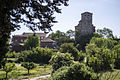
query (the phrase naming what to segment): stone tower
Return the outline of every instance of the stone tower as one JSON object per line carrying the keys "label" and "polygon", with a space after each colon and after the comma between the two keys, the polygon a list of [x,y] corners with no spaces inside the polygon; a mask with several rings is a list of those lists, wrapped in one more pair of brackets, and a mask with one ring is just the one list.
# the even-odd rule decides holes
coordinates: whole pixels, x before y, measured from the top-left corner
{"label": "stone tower", "polygon": [[81,20],[80,20],[78,25],[76,26],[75,27],[75,31],[78,31],[79,33],[79,37],[81,35],[82,36],[92,34],[94,31],[95,33],[95,26],[93,26],[92,21],[92,13],[88,12],[85,12],[81,14]]}

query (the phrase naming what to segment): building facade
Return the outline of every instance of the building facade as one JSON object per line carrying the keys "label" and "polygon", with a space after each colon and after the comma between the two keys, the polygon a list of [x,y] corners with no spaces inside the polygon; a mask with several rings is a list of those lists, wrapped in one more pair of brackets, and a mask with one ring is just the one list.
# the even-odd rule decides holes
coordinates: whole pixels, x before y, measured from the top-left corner
{"label": "building facade", "polygon": [[[23,49],[24,43],[25,41],[30,34],[34,34],[32,33],[24,33],[21,35],[13,35],[12,37],[12,41],[11,42],[13,43],[9,44],[12,46],[10,47],[11,51],[21,52],[20,51],[25,50]],[[57,47],[56,42],[45,36],[47,35],[44,33],[36,33],[36,35],[38,35],[40,39],[40,47],[45,48],[56,48]]]}

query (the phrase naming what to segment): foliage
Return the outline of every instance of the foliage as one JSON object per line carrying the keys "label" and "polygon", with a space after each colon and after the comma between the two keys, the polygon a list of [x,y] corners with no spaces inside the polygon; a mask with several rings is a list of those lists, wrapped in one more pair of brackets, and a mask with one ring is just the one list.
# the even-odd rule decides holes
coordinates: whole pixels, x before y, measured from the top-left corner
{"label": "foliage", "polygon": [[48,64],[50,59],[51,59],[52,55],[55,55],[56,53],[52,51],[54,50],[44,48],[36,47],[38,48],[35,48],[32,50],[25,51],[21,52],[20,56],[18,60],[19,62],[23,61],[27,62],[30,61],[28,62],[41,63]]}
{"label": "foliage", "polygon": [[86,55],[86,54],[81,51],[78,53],[78,61],[83,61]]}
{"label": "foliage", "polygon": [[70,31],[69,29],[66,33],[67,37],[68,35],[70,38],[74,38],[75,34],[75,31],[74,31],[70,29]]}
{"label": "foliage", "polygon": [[113,69],[114,67],[115,58],[114,60],[114,54],[111,50],[102,48],[99,48],[99,50],[97,53],[95,49],[92,49],[88,51],[92,53],[93,54],[87,57],[87,62],[88,66],[92,67],[96,73],[97,72],[107,70]]}
{"label": "foliage", "polygon": [[119,68],[120,70],[120,42],[118,45],[114,46],[113,51],[114,49],[115,57],[115,68]]}
{"label": "foliage", "polygon": [[[64,43],[69,43],[74,42],[74,39],[71,39],[69,35],[65,33],[58,30],[54,33],[50,34],[50,38],[55,41],[56,41],[57,45],[59,46]],[[69,34],[70,34],[70,33],[69,32]]]}
{"label": "foliage", "polygon": [[15,29],[20,29],[20,24],[18,23],[23,23],[25,25],[33,31],[37,30],[41,30],[45,32],[47,32],[51,30],[52,23],[53,23],[57,22],[55,20],[54,13],[61,13],[61,9],[58,7],[62,6],[62,4],[65,6],[69,5],[67,4],[68,0],[51,0],[53,1],[49,0],[0,0],[0,68],[1,66],[1,65],[5,56],[5,55],[8,51],[9,41],[8,43],[10,36],[10,34],[11,32],[17,30]]}
{"label": "foliage", "polygon": [[11,52],[10,51],[6,54],[7,58],[18,58],[18,57],[20,54],[21,53]]}
{"label": "foliage", "polygon": [[65,43],[61,45],[60,48],[60,52],[65,53],[71,53],[74,58],[74,60],[77,60],[78,58],[78,54],[79,52],[76,47],[73,46],[73,43]]}
{"label": "foliage", "polygon": [[98,80],[98,78],[97,74],[95,74],[93,70],[89,67],[82,63],[75,63],[75,64],[69,67],[64,67],[60,68],[54,73],[53,74],[51,78],[49,79],[52,80]]}
{"label": "foliage", "polygon": [[88,44],[90,41],[90,39],[95,35],[92,34],[82,35],[78,32],[80,31],[75,31],[75,42],[76,48],[80,51],[81,50],[85,51],[85,47],[87,43]]}
{"label": "foliage", "polygon": [[104,47],[105,48],[112,49],[117,42],[114,40],[108,38],[106,39],[93,37],[90,41],[90,43],[95,44],[96,44],[96,46],[100,48]]}
{"label": "foliage", "polygon": [[101,38],[102,36],[102,35],[94,32],[93,34],[95,38],[96,37]]}
{"label": "foliage", "polygon": [[32,34],[33,35],[29,35],[24,43],[24,46],[25,50],[31,50],[33,48],[40,47],[40,39],[38,35]]}
{"label": "foliage", "polygon": [[6,63],[4,67],[3,65],[3,69],[6,73],[6,80],[7,78],[8,73],[12,71],[14,68],[15,70],[15,64],[13,63]]}
{"label": "foliage", "polygon": [[85,46],[86,50],[86,53],[90,55],[90,56],[93,55],[98,54],[100,52],[100,48],[98,48],[96,44],[94,44],[90,43],[92,44],[87,44],[86,48]]}
{"label": "foliage", "polygon": [[107,28],[102,28],[104,29],[98,29],[97,32],[98,34],[102,35],[103,38],[113,38],[113,34],[112,30]]}
{"label": "foliage", "polygon": [[28,70],[28,76],[29,74],[29,70],[30,70],[36,67],[36,64],[32,62],[24,62],[20,65],[22,66]]}
{"label": "foliage", "polygon": [[54,72],[58,69],[63,66],[70,66],[71,62],[72,64],[73,57],[71,57],[71,55],[67,53],[65,54],[61,53],[57,53],[57,55],[52,56],[52,58],[50,60],[50,64],[52,65],[53,71]]}

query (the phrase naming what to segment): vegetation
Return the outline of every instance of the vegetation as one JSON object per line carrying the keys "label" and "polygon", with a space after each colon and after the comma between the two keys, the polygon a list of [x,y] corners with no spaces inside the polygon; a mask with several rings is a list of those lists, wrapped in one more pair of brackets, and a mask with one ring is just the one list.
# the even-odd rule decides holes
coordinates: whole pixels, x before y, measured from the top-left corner
{"label": "vegetation", "polygon": [[27,62],[31,62],[38,63],[48,64],[50,59],[51,59],[52,55],[55,55],[56,53],[52,51],[54,50],[50,49],[49,49],[37,47],[38,48],[35,48],[31,50],[21,52],[21,53],[18,59],[18,62],[25,62],[23,61]]}
{"label": "vegetation", "polygon": [[7,80],[8,73],[12,71],[15,67],[15,64],[13,63],[6,63],[3,68],[3,69],[6,73],[6,78]]}
{"label": "vegetation", "polygon": [[74,34],[74,32],[75,31],[69,30],[65,33],[58,30],[54,33],[50,34],[50,38],[55,41],[56,41],[57,45],[59,46],[64,43],[69,43],[74,42],[74,38],[72,38]]}
{"label": "vegetation", "polygon": [[73,43],[65,43],[61,45],[60,48],[60,52],[63,53],[71,53],[74,58],[74,60],[78,60],[78,54],[79,52],[76,47],[73,46]]}
{"label": "vegetation", "polygon": [[[61,9],[59,7],[63,4],[64,6],[68,6],[67,2],[69,1],[67,0],[51,0],[53,1],[45,0],[16,0],[18,1],[14,0],[0,0],[0,21],[1,19],[0,24],[0,45],[1,43],[0,48],[0,68],[2,63],[3,65],[5,56],[9,49],[8,48],[9,44],[8,40],[9,42],[10,34],[11,32],[17,30],[15,29],[20,29],[20,24],[18,23],[23,23],[25,25],[30,29],[33,31],[37,30],[41,30],[45,32],[49,32],[51,29],[52,23],[53,23],[57,22],[55,20],[54,13],[61,13]],[[37,22],[35,21],[36,19],[37,21]]]}
{"label": "vegetation", "polygon": [[84,65],[86,64],[81,63],[73,63],[75,64],[69,67],[64,67],[60,68],[54,73],[53,74],[51,78],[49,79],[52,80],[98,80],[98,78],[97,74],[93,73],[95,72],[89,67]]}
{"label": "vegetation", "polygon": [[20,65],[22,66],[28,70],[28,76],[30,74],[29,70],[30,70],[36,67],[36,66],[37,65],[32,62],[24,62]]}
{"label": "vegetation", "polygon": [[[25,79],[37,77],[44,75],[47,75],[51,73],[52,69],[50,65],[45,65],[39,66],[41,65],[37,64],[36,68],[35,68],[31,70],[30,69],[30,73],[28,76],[28,70],[19,64],[15,64],[16,66],[16,68],[12,70],[12,71],[8,73],[8,79]],[[6,76],[5,72],[5,70],[4,72],[1,68],[0,71],[0,79],[3,80],[6,78],[5,74]]]}
{"label": "vegetation", "polygon": [[53,71],[54,72],[58,69],[63,66],[70,66],[71,63],[72,65],[73,58],[70,54],[66,53],[66,54],[61,53],[57,53],[57,55],[52,56],[52,58],[50,60],[50,64],[52,65]]}
{"label": "vegetation", "polygon": [[24,43],[24,46],[25,50],[31,50],[33,48],[40,47],[40,40],[38,35],[32,34],[33,35],[29,35]]}

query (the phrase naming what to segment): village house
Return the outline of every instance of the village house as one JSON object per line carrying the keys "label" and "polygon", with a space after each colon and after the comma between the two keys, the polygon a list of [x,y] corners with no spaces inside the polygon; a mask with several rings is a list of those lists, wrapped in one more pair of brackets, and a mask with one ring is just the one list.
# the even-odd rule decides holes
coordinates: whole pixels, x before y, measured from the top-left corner
{"label": "village house", "polygon": [[[14,51],[19,52],[25,49],[23,47],[24,45],[24,43],[28,36],[29,35],[34,33],[25,33],[25,32],[21,35],[14,35],[12,36],[12,40],[10,46],[11,51]],[[40,47],[45,48],[56,48],[59,46],[57,46],[55,41],[50,39],[48,36],[47,38],[45,33],[36,33],[36,36],[37,34],[40,38]]]}

